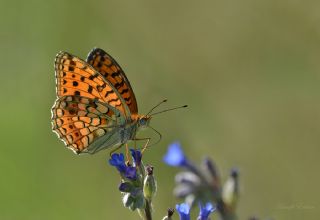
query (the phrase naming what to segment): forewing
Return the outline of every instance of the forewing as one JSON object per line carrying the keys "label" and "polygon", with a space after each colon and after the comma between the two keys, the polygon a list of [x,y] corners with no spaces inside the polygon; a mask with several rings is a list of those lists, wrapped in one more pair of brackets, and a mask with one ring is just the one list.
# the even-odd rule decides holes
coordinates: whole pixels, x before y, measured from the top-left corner
{"label": "forewing", "polygon": [[122,97],[128,107],[129,107],[131,114],[138,114],[138,109],[136,99],[130,83],[125,74],[118,63],[108,54],[103,50],[99,48],[94,48],[88,55],[87,59],[87,63],[94,67],[100,74],[104,76],[107,81],[111,83]]}
{"label": "forewing", "polygon": [[72,55],[66,52],[61,52],[57,54],[55,62],[56,84],[57,97],[72,96],[77,96],[86,97],[92,99],[96,99],[100,101],[108,104],[118,109],[122,113],[126,115],[127,111],[121,98],[115,90],[114,86],[109,82],[104,79],[104,77],[91,66],[79,58]]}
{"label": "forewing", "polygon": [[52,109],[52,128],[66,145],[69,148],[78,154],[87,151],[88,146],[100,137],[106,135],[112,135],[121,122],[122,117],[119,111],[115,108],[97,100],[78,96],[63,96],[56,101]]}

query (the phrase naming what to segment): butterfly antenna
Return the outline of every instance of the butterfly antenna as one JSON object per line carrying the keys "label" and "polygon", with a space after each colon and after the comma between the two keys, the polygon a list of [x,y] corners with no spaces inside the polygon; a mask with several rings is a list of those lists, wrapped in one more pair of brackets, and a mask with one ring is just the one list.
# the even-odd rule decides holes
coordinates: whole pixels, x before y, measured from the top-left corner
{"label": "butterfly antenna", "polygon": [[162,137],[161,133],[157,131],[157,130],[150,126],[147,126],[150,128],[154,131],[159,135],[159,139],[154,143],[150,145],[149,146],[149,147],[157,144],[161,141]]}
{"label": "butterfly antenna", "polygon": [[167,99],[165,99],[163,100],[156,105],[146,114],[147,116],[150,115],[151,112],[159,106],[164,103],[167,102]]}
{"label": "butterfly antenna", "polygon": [[176,107],[168,109],[158,112],[154,113],[149,116],[151,116],[165,112],[174,110],[182,108],[184,108],[188,107],[188,105],[184,105],[182,106]]}

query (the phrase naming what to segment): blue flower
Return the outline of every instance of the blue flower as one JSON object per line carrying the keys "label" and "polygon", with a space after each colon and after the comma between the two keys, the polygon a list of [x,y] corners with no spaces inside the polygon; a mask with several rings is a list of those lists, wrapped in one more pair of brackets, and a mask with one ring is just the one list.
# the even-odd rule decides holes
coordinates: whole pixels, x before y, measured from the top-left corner
{"label": "blue flower", "polygon": [[142,158],[142,155],[140,151],[139,150],[131,149],[130,149],[132,157],[133,157],[134,162],[135,166],[140,166]]}
{"label": "blue flower", "polygon": [[137,174],[136,167],[127,166],[125,172],[125,177],[131,180],[136,180],[137,176]]}
{"label": "blue flower", "polygon": [[109,159],[109,164],[117,168],[118,171],[127,178],[132,180],[136,180],[137,176],[137,174],[136,167],[128,166],[125,163],[124,155],[121,153],[119,154],[116,153],[112,154],[111,159]]}
{"label": "blue flower", "polygon": [[119,190],[122,192],[128,192],[133,191],[131,190],[135,187],[129,182],[122,182],[119,186]]}
{"label": "blue flower", "polygon": [[126,172],[126,168],[124,156],[121,152],[120,154],[115,153],[111,155],[111,159],[109,159],[109,164],[112,166],[116,167],[120,173],[124,173]]}
{"label": "blue flower", "polygon": [[180,218],[180,220],[190,220],[190,207],[187,203],[183,203],[181,204],[177,204],[176,206],[176,210],[178,211]]}
{"label": "blue flower", "polygon": [[217,209],[211,204],[212,203],[209,203],[209,202],[204,205],[201,203],[199,203],[200,211],[199,215],[197,219],[200,220],[208,220],[209,215]]}
{"label": "blue flower", "polygon": [[188,162],[188,161],[181,148],[181,146],[179,142],[175,142],[171,144],[170,144],[168,148],[168,150],[166,154],[163,158],[164,162],[171,166],[185,166]]}

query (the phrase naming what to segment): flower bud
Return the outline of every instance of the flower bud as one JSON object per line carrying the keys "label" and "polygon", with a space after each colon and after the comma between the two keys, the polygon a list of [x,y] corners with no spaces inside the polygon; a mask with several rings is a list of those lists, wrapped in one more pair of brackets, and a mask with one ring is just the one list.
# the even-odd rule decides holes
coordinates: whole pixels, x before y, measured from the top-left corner
{"label": "flower bud", "polygon": [[156,192],[156,188],[157,188],[155,179],[153,175],[153,167],[151,166],[147,166],[146,170],[147,174],[144,180],[143,191],[144,197],[149,201],[153,200],[152,199],[152,198]]}
{"label": "flower bud", "polygon": [[119,190],[122,192],[131,192],[133,190],[134,186],[129,182],[122,182],[119,186]]}
{"label": "flower bud", "polygon": [[223,202],[232,209],[234,209],[236,208],[236,204],[238,200],[238,193],[239,189],[238,176],[238,170],[236,169],[232,169],[229,177],[225,183],[223,187],[222,196]]}
{"label": "flower bud", "polygon": [[205,172],[209,178],[209,182],[216,188],[218,188],[220,185],[220,178],[219,173],[217,167],[214,162],[214,161],[207,157],[203,159],[203,161],[202,166]]}
{"label": "flower bud", "polygon": [[161,220],[172,220],[172,216],[174,213],[174,209],[170,208],[168,208],[167,212],[167,216],[166,216]]}

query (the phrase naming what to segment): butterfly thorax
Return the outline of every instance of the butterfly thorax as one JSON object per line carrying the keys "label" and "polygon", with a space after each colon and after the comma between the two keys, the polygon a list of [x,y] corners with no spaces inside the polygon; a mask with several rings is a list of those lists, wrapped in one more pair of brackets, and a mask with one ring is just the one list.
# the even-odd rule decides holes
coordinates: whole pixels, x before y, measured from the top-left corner
{"label": "butterfly thorax", "polygon": [[135,114],[136,115],[131,115],[131,120],[128,120],[127,123],[123,124],[123,125],[118,127],[118,132],[115,132],[116,135],[117,133],[118,138],[117,136],[118,141],[116,141],[120,144],[123,144],[130,140],[134,140],[136,137],[136,133],[140,130],[145,128],[148,127],[151,117],[149,116],[147,116]]}

